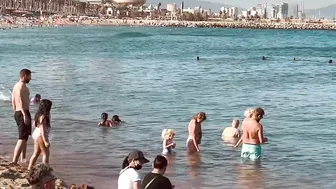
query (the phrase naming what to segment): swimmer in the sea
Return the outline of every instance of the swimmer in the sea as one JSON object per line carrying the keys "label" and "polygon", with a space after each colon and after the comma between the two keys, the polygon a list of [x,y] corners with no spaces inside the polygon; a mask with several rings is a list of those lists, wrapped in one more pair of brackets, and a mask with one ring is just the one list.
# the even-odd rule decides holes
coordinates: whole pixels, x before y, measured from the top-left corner
{"label": "swimmer in the sea", "polygon": [[224,140],[229,142],[234,141],[233,139],[241,137],[240,136],[240,132],[238,128],[239,124],[239,120],[236,120],[236,119],[232,121],[232,126],[230,127],[225,128],[222,134],[222,137]]}
{"label": "swimmer in the sea", "polygon": [[329,63],[333,63],[333,60],[331,59],[330,58]]}
{"label": "swimmer in the sea", "polygon": [[121,121],[118,115],[113,115],[112,119],[111,120],[112,126],[116,126],[120,124],[121,123],[123,123],[123,121]]}
{"label": "swimmer in the sea", "polygon": [[198,55],[197,57],[197,61],[201,60],[200,59]]}
{"label": "swimmer in the sea", "polygon": [[188,152],[191,153],[199,152],[200,151],[199,146],[200,143],[201,145],[202,134],[201,123],[206,120],[206,115],[204,112],[200,112],[196,114],[189,123],[188,127],[188,131],[189,135],[186,143],[187,143]]}
{"label": "swimmer in the sea", "polygon": [[175,149],[176,145],[176,144],[173,140],[175,135],[175,131],[172,129],[164,129],[161,136],[163,140],[163,149],[162,154],[170,154],[174,153],[173,149]]}
{"label": "swimmer in the sea", "polygon": [[253,112],[251,118],[245,119],[242,125],[243,134],[241,138],[234,147],[238,147],[242,142],[244,144],[243,145],[241,153],[241,157],[253,160],[257,160],[260,159],[261,155],[261,144],[262,144],[268,141],[268,139],[264,138],[263,131],[263,126],[259,123],[265,114],[263,109],[261,108],[256,108]]}
{"label": "swimmer in the sea", "polygon": [[40,94],[36,94],[35,97],[34,97],[29,101],[34,104],[36,103],[39,103],[41,100],[41,95]]}
{"label": "swimmer in the sea", "polygon": [[262,60],[266,60],[266,57],[264,56],[263,55]]}
{"label": "swimmer in the sea", "polygon": [[98,127],[99,126],[111,127],[112,126],[112,122],[109,120],[108,119],[108,114],[104,112],[104,113],[101,114],[101,117],[102,121],[98,123]]}

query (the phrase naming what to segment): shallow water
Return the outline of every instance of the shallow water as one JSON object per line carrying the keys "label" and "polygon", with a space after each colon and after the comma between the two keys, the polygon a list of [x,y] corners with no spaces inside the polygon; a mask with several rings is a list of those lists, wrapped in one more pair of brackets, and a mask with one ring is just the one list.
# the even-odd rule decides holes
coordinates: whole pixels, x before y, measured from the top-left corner
{"label": "shallow water", "polygon": [[[160,132],[165,128],[176,129],[177,155],[170,158],[170,164],[167,175],[178,188],[202,189],[227,188],[335,188],[334,174],[336,170],[334,135],[335,131],[333,124],[336,120],[334,113],[336,109],[335,65],[326,63],[332,58],[336,60],[336,33],[327,31],[244,30],[224,29],[174,28],[116,27],[78,27],[76,28],[49,28],[6,30],[0,32],[0,85],[0,110],[1,128],[0,155],[11,157],[17,135],[17,131],[9,99],[10,91],[18,78],[18,74],[21,69],[27,67],[33,71],[33,79],[29,85],[32,96],[38,92],[55,103],[52,112],[52,164],[59,176],[70,183],[78,183],[86,182],[100,189],[117,188],[117,179],[123,157],[132,149],[141,149],[151,161],[161,150]],[[235,150],[221,141],[220,136],[224,127],[230,125],[233,118],[243,119],[245,108],[256,106],[264,107],[266,114],[262,120],[269,143],[263,146],[263,158],[259,165],[241,161],[239,156],[240,150]],[[191,117],[198,111],[205,111],[209,117],[203,125],[203,138],[200,156],[188,157],[186,153],[185,141],[187,136],[187,125]],[[118,129],[109,129],[97,127],[101,112],[108,112],[110,116],[117,113],[126,123]],[[145,173],[151,170],[149,163],[141,172]],[[268,56],[268,61],[261,61],[261,56]],[[36,107],[32,106],[32,113],[36,112]],[[196,56],[200,56],[200,61],[195,61]],[[295,56],[297,61],[291,61]]]}

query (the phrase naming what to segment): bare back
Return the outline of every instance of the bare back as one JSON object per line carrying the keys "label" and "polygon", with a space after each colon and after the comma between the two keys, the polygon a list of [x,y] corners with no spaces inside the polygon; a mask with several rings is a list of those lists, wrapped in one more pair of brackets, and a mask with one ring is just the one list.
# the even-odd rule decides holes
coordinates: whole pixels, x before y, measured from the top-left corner
{"label": "bare back", "polygon": [[29,110],[30,98],[29,100],[30,92],[28,88],[25,83],[24,83],[20,81],[16,83],[13,89],[12,98],[12,105],[14,110],[16,111],[20,111]]}
{"label": "bare back", "polygon": [[243,143],[250,144],[255,144],[257,145],[262,143],[263,139],[263,133],[261,124],[256,121],[253,119],[247,119],[249,120],[244,120],[242,124],[243,134]]}

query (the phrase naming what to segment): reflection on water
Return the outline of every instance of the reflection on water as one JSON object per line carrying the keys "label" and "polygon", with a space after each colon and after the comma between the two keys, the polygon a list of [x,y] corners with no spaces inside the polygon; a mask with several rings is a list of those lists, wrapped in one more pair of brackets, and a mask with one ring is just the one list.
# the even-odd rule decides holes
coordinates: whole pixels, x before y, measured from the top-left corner
{"label": "reflection on water", "polygon": [[259,161],[255,161],[257,162],[246,162],[239,164],[237,164],[236,171],[237,177],[236,175],[236,180],[239,187],[239,188],[244,189],[252,189],[250,188],[257,189],[263,189],[265,188],[264,181],[264,177],[263,172],[261,169],[261,162]]}
{"label": "reflection on water", "polygon": [[201,154],[199,153],[195,153],[191,154],[188,154],[188,172],[191,178],[195,180],[198,180],[200,175],[200,166],[202,162],[201,161]]}

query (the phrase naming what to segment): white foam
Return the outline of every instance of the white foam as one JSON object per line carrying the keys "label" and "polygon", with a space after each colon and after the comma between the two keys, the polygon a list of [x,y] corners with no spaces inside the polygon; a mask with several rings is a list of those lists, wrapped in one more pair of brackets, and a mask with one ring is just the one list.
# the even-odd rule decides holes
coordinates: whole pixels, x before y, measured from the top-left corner
{"label": "white foam", "polygon": [[0,101],[10,101],[11,99],[11,95],[12,95],[11,91],[7,89],[2,85],[0,83]]}

